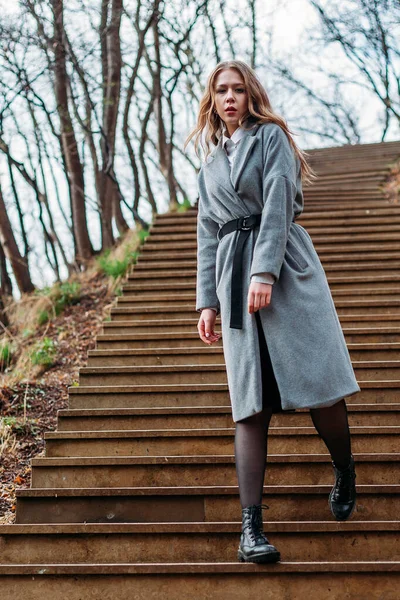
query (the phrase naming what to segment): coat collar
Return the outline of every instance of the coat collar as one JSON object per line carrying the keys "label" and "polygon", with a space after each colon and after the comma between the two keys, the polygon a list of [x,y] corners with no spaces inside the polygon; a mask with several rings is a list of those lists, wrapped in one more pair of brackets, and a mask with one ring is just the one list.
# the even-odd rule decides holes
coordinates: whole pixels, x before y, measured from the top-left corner
{"label": "coat collar", "polygon": [[[253,148],[258,140],[258,136],[255,135],[260,125],[256,123],[253,128],[249,130],[244,130],[244,135],[240,142],[232,167],[230,167],[227,155],[223,145],[223,136],[221,135],[216,146],[209,156],[205,164],[209,173],[222,185],[231,184],[235,191],[237,191],[237,184]],[[244,125],[248,128],[249,124],[247,120]]]}
{"label": "coat collar", "polygon": [[239,142],[246,133],[246,130],[242,127],[238,127],[229,138],[226,134],[227,130],[225,123],[223,126],[222,135],[222,146],[224,147],[227,141],[229,140],[235,144]]}

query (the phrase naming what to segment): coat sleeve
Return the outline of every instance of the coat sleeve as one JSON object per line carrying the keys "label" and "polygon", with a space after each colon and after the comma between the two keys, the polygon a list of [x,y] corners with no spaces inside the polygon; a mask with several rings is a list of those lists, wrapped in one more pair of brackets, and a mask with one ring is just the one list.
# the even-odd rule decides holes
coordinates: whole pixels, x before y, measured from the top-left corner
{"label": "coat sleeve", "polygon": [[262,283],[273,284],[275,281],[275,275],[274,277],[271,273],[265,272],[267,273],[259,273],[256,275],[252,275],[251,277],[251,281]]}
{"label": "coat sleeve", "polygon": [[216,308],[216,315],[220,314],[220,304],[216,292],[216,253],[219,242],[217,237],[217,233],[219,229],[219,224],[205,214],[203,203],[206,192],[200,171],[199,176],[199,193],[197,223],[197,264],[196,287],[196,311],[200,313],[203,308]]}
{"label": "coat sleeve", "polygon": [[263,196],[263,206],[259,232],[254,247],[250,273],[250,278],[257,273],[269,272],[278,280],[284,258],[289,231],[294,214],[294,201],[297,192],[296,179],[297,164],[294,152],[286,135],[282,128],[275,124],[266,128],[263,138],[263,182],[262,186]]}

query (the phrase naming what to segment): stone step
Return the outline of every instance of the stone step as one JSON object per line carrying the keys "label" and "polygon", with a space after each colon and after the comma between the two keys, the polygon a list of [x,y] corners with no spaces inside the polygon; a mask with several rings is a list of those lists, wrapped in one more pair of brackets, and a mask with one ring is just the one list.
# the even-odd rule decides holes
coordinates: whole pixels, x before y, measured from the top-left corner
{"label": "stone step", "polygon": [[361,328],[342,327],[347,343],[354,343],[361,342],[365,343],[398,342],[400,341],[400,333],[397,327],[384,327],[376,328],[370,327],[369,329],[360,327]]}
{"label": "stone step", "polygon": [[373,286],[368,282],[362,287],[337,286],[333,286],[331,290],[333,298],[336,300],[346,299],[355,301],[360,298],[364,298],[367,293],[369,300],[374,300],[398,298],[400,293],[400,285],[393,284],[391,285],[386,282],[384,284],[380,281],[375,281]]}
{"label": "stone step", "polygon": [[[323,218],[319,219],[297,221],[297,223],[304,227],[311,236],[325,234],[331,235],[346,233],[346,230],[350,230],[356,234],[365,233],[398,231],[400,227],[400,209],[395,216],[382,216],[372,217],[366,214],[365,218],[353,218],[346,216],[342,218],[329,218],[325,215]],[[178,224],[165,227],[155,227],[151,229],[151,236],[157,240],[164,236],[167,238],[172,235],[183,234],[181,235],[196,234],[196,228],[195,224]]]}
{"label": "stone step", "polygon": [[[191,522],[226,521],[237,520],[240,513],[238,486],[216,486],[170,487],[80,488],[47,488],[20,489],[16,491],[17,499],[16,524],[58,523],[143,522]],[[264,486],[262,502],[269,507],[264,512],[264,520],[269,523],[275,521],[318,521],[333,520],[328,505],[328,497],[333,485],[289,486]],[[358,502],[350,522],[370,520],[388,521],[400,519],[400,485],[377,485],[357,485]]]}
{"label": "stone step", "polygon": [[[160,285],[156,282],[149,284],[134,284],[123,291],[123,295],[117,297],[115,306],[121,307],[128,306],[141,308],[143,312],[153,312],[156,307],[162,308],[171,307],[180,304],[186,304],[190,303],[193,309],[195,308],[195,285],[194,281],[183,286],[182,282],[174,285],[168,284],[163,285],[163,293],[159,292]],[[339,282],[329,280],[328,282],[333,296],[335,296],[335,290],[349,291],[363,289],[367,298],[370,292],[377,290],[384,289],[388,284],[384,277],[377,277],[370,284],[367,280],[363,285],[358,285],[358,281],[355,277],[354,285],[351,285],[349,281]]]}
{"label": "stone step", "polygon": [[[354,164],[360,163],[360,168],[364,168],[368,165],[370,166],[385,156],[387,160],[386,165],[392,160],[397,159],[400,144],[397,140],[390,142],[379,142],[356,145],[345,145],[341,146],[312,149],[308,149],[306,153],[310,153],[310,157],[313,167],[317,167],[319,172],[324,169],[331,173],[333,165],[340,165],[340,170]],[[365,160],[368,156],[368,163],[366,164]]]}
{"label": "stone step", "polygon": [[[219,455],[233,452],[234,433],[235,427],[230,428],[182,429],[99,431],[58,431],[45,433],[46,449],[46,456],[51,457],[106,456],[173,455],[177,456],[190,454]],[[310,454],[325,452],[325,445],[317,434],[314,426],[308,427],[270,427],[268,441],[269,452],[273,454],[291,453]],[[357,453],[375,451],[386,453],[396,452],[399,448],[400,434],[400,427],[392,426],[372,426],[351,426],[353,452]]]}
{"label": "stone step", "polygon": [[[149,310],[155,306],[166,306],[169,304],[176,304],[178,301],[183,302],[194,302],[195,296],[196,284],[194,280],[185,284],[182,282],[174,284],[163,284],[163,293],[160,293],[158,283],[154,282],[146,284],[138,283],[125,284],[122,289],[123,295],[116,298],[119,306],[122,303],[137,305]],[[363,290],[376,290],[385,289],[385,287],[396,288],[400,280],[400,274],[393,275],[387,274],[379,276],[373,273],[363,276],[352,275],[354,277],[329,276],[327,280],[333,295],[338,290],[353,290],[357,292]]]}
{"label": "stone step", "polygon": [[284,561],[273,565],[231,562],[149,563],[127,562],[125,558],[121,563],[99,563],[87,562],[80,564],[47,564],[45,569],[41,563],[0,565],[0,573],[2,589],[2,600],[15,600],[21,590],[26,590],[30,600],[62,600],[68,595],[68,600],[81,600],[88,597],[105,600],[113,600],[119,597],[117,589],[123,588],[124,597],[140,600],[158,597],[161,589],[163,600],[174,600],[194,597],[198,600],[220,600],[246,598],[250,587],[252,596],[269,600],[281,600],[306,598],[310,600],[318,600],[325,597],[327,589],[332,599],[342,600],[344,588],[348,598],[365,598],[365,590],[368,590],[368,600],[379,600],[393,598],[393,591],[400,586],[400,563],[395,561]]}
{"label": "stone step", "polygon": [[[364,209],[354,209],[349,205],[341,210],[330,211],[328,216],[325,211],[311,210],[306,206],[305,209],[295,221],[305,227],[314,221],[319,221],[326,222],[329,218],[329,222],[338,220],[341,224],[345,224],[348,219],[356,220],[361,222],[372,221],[377,218],[398,217],[400,212],[398,206],[394,205],[378,205],[374,208]],[[196,228],[197,218],[197,211],[191,215],[178,217],[179,219],[169,214],[161,215],[157,215],[156,220],[152,226],[151,231],[166,229],[177,226],[191,226]]]}
{"label": "stone step", "polygon": [[[150,243],[148,247],[144,246],[136,264],[141,264],[144,262],[151,262],[159,260],[171,260],[178,264],[182,261],[189,260],[196,260],[197,256],[197,244],[188,243],[184,253],[177,250],[166,248],[163,252],[158,246],[152,247]],[[352,244],[350,247],[350,256],[355,259],[365,260],[382,255],[386,258],[392,258],[397,256],[399,251],[399,244],[394,241],[383,241],[383,246],[374,243],[360,244]],[[317,243],[314,238],[310,236],[313,240],[315,249],[322,261],[330,260],[348,260],[348,256],[345,251],[346,245],[341,246],[337,244],[329,246],[329,240],[325,240],[325,243]]]}
{"label": "stone step", "polygon": [[321,189],[328,188],[331,192],[333,184],[338,190],[345,188],[357,190],[371,189],[378,190],[378,186],[381,182],[387,169],[383,171],[379,170],[377,171],[371,164],[371,170],[367,173],[361,170],[350,174],[345,174],[341,172],[337,172],[333,171],[329,173],[325,171],[323,175],[319,176],[317,180],[313,182],[312,186],[309,188],[314,191],[317,189]]}
{"label": "stone step", "polygon": [[[332,261],[330,257],[322,258],[321,263],[325,272],[328,283],[337,281],[337,277],[344,278],[348,283],[352,275],[358,277],[360,281],[365,281],[364,276],[371,276],[373,281],[378,277],[383,277],[393,279],[393,277],[398,277],[399,273],[398,269],[400,262],[397,257],[390,260],[380,260],[372,255],[370,259],[358,260],[352,258],[351,253],[349,253],[346,260],[336,260]],[[168,268],[166,263],[162,264],[162,268],[158,268],[150,262],[143,263],[135,269],[129,273],[127,280],[122,290],[137,289],[137,285],[152,284],[159,280],[169,284],[173,283],[180,284],[185,280],[189,284],[195,283],[196,271],[196,262],[190,261],[191,266],[183,266],[176,264],[175,268]],[[185,291],[189,291],[192,288],[188,287]],[[133,284],[135,287],[125,287]],[[173,287],[165,289],[175,289]]]}
{"label": "stone step", "polygon": [[[186,456],[137,456],[119,457],[33,458],[32,463],[32,488],[91,488],[145,486],[195,486],[200,483],[205,486],[220,485],[237,485],[237,477],[234,456],[235,455]],[[269,485],[332,485],[334,480],[330,456],[326,454],[305,455],[295,454],[268,455],[266,478]],[[357,466],[357,484],[396,484],[400,479],[400,453],[389,454],[378,453],[360,454],[354,453]]]}
{"label": "stone step", "polygon": [[[97,349],[116,348],[122,349],[171,347],[176,348],[185,347],[189,342],[191,346],[204,347],[204,343],[200,338],[197,331],[197,321],[186,329],[180,326],[178,332],[170,331],[166,333],[155,332],[151,333],[141,333],[97,334],[96,345]],[[379,343],[400,342],[400,328],[391,326],[392,327],[342,327],[343,332],[348,343]],[[220,339],[211,346],[215,347],[222,346],[222,334]]]}
{"label": "stone step", "polygon": [[[69,563],[85,563],[89,554],[99,563],[108,563],[111,555],[114,562],[124,562],[128,556],[130,563],[167,563],[203,561],[228,562],[237,560],[237,550],[242,524],[236,519],[232,522],[146,523],[110,523],[78,525],[17,525],[18,533],[0,529],[1,540],[6,549],[1,562],[16,564],[26,564],[34,555],[37,564],[64,564],[67,552]],[[345,555],[348,561],[364,560],[387,561],[399,561],[400,521],[362,521],[343,524],[326,521],[302,522],[288,522],[266,523],[265,529],[271,542],[281,551],[281,558],[289,561],[306,560],[310,561],[339,560]],[[24,546],[24,536],[27,540]]]}
{"label": "stone step", "polygon": [[81,367],[79,370],[79,385],[122,385],[128,381],[133,384],[145,385],[152,384],[184,384],[213,382],[218,383],[223,383],[227,381],[226,370],[225,363],[197,365],[188,365],[186,361],[186,364],[180,365],[154,365],[119,367]]}
{"label": "stone step", "polygon": [[[365,264],[375,263],[379,261],[389,265],[398,263],[400,259],[400,252],[370,252],[363,254],[356,253],[346,254],[325,254],[320,252],[319,257],[323,266],[332,265],[342,265],[350,261]],[[196,256],[190,257],[189,253],[185,254],[186,258],[174,258],[174,252],[168,253],[166,252],[162,258],[156,254],[153,256],[144,258],[135,265],[135,270],[130,271],[130,274],[143,270],[164,269],[171,268],[176,274],[183,268],[197,268],[197,262]],[[367,284],[372,285],[377,282],[391,283],[391,287],[395,287],[399,282],[399,274],[384,274],[377,277],[373,271],[363,276],[358,276],[357,282],[366,286]],[[334,290],[341,281],[337,279],[340,275],[330,275],[328,272],[327,281]],[[132,282],[122,286],[123,291],[135,290],[136,286]],[[343,287],[348,283],[352,283],[354,289],[358,289],[352,279],[348,277],[343,279]],[[170,264],[173,263],[173,270]],[[172,255],[169,259],[167,255]]]}
{"label": "stone step", "polygon": [[[147,385],[152,383],[156,384],[205,383],[222,383],[227,382],[226,368],[224,360],[217,363],[191,364],[188,359],[185,364],[153,365],[98,367],[80,367],[79,372],[79,382],[83,385],[122,385],[128,381],[133,384]],[[361,381],[390,380],[400,379],[400,361],[395,360],[391,361],[353,361],[353,368],[357,379]]]}
{"label": "stone step", "polygon": [[[151,365],[184,364],[213,364],[221,361],[224,349],[220,346],[214,347],[205,345],[201,347],[171,348],[142,348],[127,350],[112,349],[104,350],[88,350],[87,367]],[[352,360],[396,360],[399,354],[400,344],[348,344],[348,348]],[[221,328],[217,319],[217,331]]]}
{"label": "stone step", "polygon": [[[163,290],[166,282],[175,286],[169,289],[178,289],[175,284],[184,283],[195,283],[196,279],[196,269],[180,269],[175,272],[171,270],[156,270],[150,269],[143,272],[139,271],[135,271],[128,277],[128,281],[142,284],[157,283],[159,288],[162,284]],[[339,274],[344,277],[350,277],[356,273],[361,273],[367,271],[372,272],[376,276],[383,276],[398,275],[400,267],[400,261],[392,261],[389,263],[384,262],[350,263],[338,263],[331,265],[323,265],[324,270],[327,275],[331,273],[335,275]],[[184,289],[188,289],[185,285]]]}
{"label": "stone step", "polygon": [[[382,195],[378,195],[376,199],[375,206],[366,208],[362,206],[354,208],[352,203],[342,204],[342,207],[335,210],[329,214],[332,218],[350,216],[356,217],[373,216],[378,214],[387,215],[397,215],[399,211],[398,205],[387,201]],[[153,226],[162,227],[166,227],[180,223],[195,223],[198,215],[198,210],[196,206],[193,211],[178,215],[169,213],[158,214]],[[318,203],[314,203],[312,211],[308,205],[304,207],[304,210],[296,220],[301,223],[305,220],[312,218],[327,218],[326,211],[318,211]],[[307,188],[307,193],[311,192],[312,188]]]}
{"label": "stone step", "polygon": [[[177,407],[166,407],[114,409],[67,409],[59,410],[57,414],[57,431],[99,431],[151,429],[203,428],[214,427],[220,428],[235,426],[232,419],[230,403],[221,406]],[[350,426],[400,426],[400,404],[350,404],[348,408]],[[304,409],[293,412],[285,412],[272,415],[271,426],[284,427],[312,426],[309,410]]]}
{"label": "stone step", "polygon": [[[379,240],[392,241],[398,241],[398,235],[396,225],[393,228],[384,232],[377,230],[376,232],[372,226],[367,232],[359,232],[355,231],[351,233],[343,232],[343,227],[333,228],[327,232],[320,232],[316,233],[310,230],[310,234],[314,244],[333,244],[338,243],[347,244],[373,242],[378,242]],[[168,247],[172,244],[179,241],[186,242],[192,241],[196,243],[197,239],[196,231],[192,233],[174,234],[165,235],[157,233],[151,234],[151,240],[154,247],[162,244]]]}
{"label": "stone step", "polygon": [[[145,261],[139,262],[135,265],[135,269],[131,272],[130,279],[136,275],[141,278],[146,274],[150,274],[156,272],[163,276],[169,273],[179,276],[181,271],[183,270],[190,275],[190,270],[196,270],[197,259],[188,259],[174,262],[171,268],[171,261],[166,260],[164,261]],[[362,260],[356,260],[353,255],[341,256],[337,258],[327,257],[325,259],[320,257],[325,271],[336,271],[342,268],[348,270],[356,265],[349,263],[349,259],[358,265],[360,263],[367,268],[372,267],[379,267],[380,262],[384,261],[386,269],[390,271],[390,267],[396,267],[399,263],[400,253],[397,253],[389,258],[379,259],[377,255],[371,254],[368,256],[364,256]],[[398,277],[398,274],[392,274],[392,277]],[[370,275],[375,276],[374,271]]]}
{"label": "stone step", "polygon": [[[351,255],[356,252],[374,252],[395,251],[399,251],[399,244],[398,240],[386,240],[381,238],[381,240],[365,242],[347,243],[335,240],[334,242],[330,237],[316,240],[312,235],[311,238],[319,256],[341,253],[343,254],[348,253]],[[152,256],[157,256],[162,258],[167,252],[177,252],[186,255],[187,250],[196,252],[197,248],[197,241],[194,239],[190,241],[174,242],[153,244],[149,238],[145,243],[141,255],[142,259]]]}
{"label": "stone step", "polygon": [[[314,202],[313,206],[325,205],[327,201],[336,198],[337,202],[343,202],[346,197],[349,203],[352,199],[358,199],[363,196],[371,202],[375,198],[380,197],[383,204],[388,203],[388,198],[383,196],[381,187],[384,182],[385,177],[383,175],[372,183],[368,182],[361,188],[359,187],[360,181],[350,178],[349,181],[337,186],[337,182],[330,179],[334,176],[337,177],[341,175],[341,171],[342,165],[334,165],[329,171],[319,172],[317,180],[310,185],[305,185],[303,190],[306,195],[314,198]],[[308,208],[310,208],[309,204],[305,203]],[[327,185],[323,185],[327,182]]]}
{"label": "stone step", "polygon": [[351,196],[355,193],[368,197],[374,197],[378,190],[381,179],[377,177],[374,181],[370,181],[363,183],[357,180],[334,184],[335,191],[332,194],[332,182],[326,182],[321,178],[313,184],[312,188],[305,189],[305,198],[312,196],[319,198],[327,193],[329,194],[324,199],[324,204],[328,200],[334,198],[336,194],[343,195],[347,195]]}
{"label": "stone step", "polygon": [[326,189],[322,192],[313,188],[308,186],[303,188],[304,204],[309,212],[317,210],[324,210],[326,211],[330,209],[343,210],[350,206],[359,209],[367,209],[371,207],[382,206],[391,206],[392,204],[388,199],[382,198],[382,194],[376,189],[363,190],[353,189],[352,190],[346,189],[334,190]]}
{"label": "stone step", "polygon": [[399,343],[392,343],[387,343],[366,344],[358,343],[352,343],[346,344],[352,360],[393,360],[397,358],[396,354],[400,348]]}
{"label": "stone step", "polygon": [[[368,333],[378,336],[390,335],[395,336],[399,333],[399,321],[393,317],[400,314],[400,298],[395,300],[378,302],[366,300],[361,300],[356,302],[348,301],[339,301],[335,302],[339,320],[344,316],[350,317],[341,323],[344,335],[364,335]],[[127,336],[134,336],[138,339],[142,339],[144,347],[149,347],[147,343],[152,339],[163,339],[168,340],[169,335],[173,346],[174,336],[195,334],[203,346],[204,342],[200,339],[197,328],[200,314],[193,309],[193,315],[197,318],[173,318],[172,316],[165,320],[161,319],[119,319],[112,321],[102,321],[102,333],[96,338],[99,343],[105,340],[106,335],[110,341],[114,338],[108,336],[117,336],[121,341],[131,339]],[[381,315],[379,320],[371,319],[369,323],[367,318],[357,322],[357,317],[362,310],[365,316],[374,315],[379,311]],[[217,315],[216,325],[220,326],[220,315]],[[396,341],[392,339],[386,341]]]}
{"label": "stone step", "polygon": [[[204,342],[200,339],[196,327],[192,327],[192,332],[175,332],[163,333],[155,332],[151,333],[109,334],[98,334],[96,337],[96,348],[101,349],[117,348],[121,349],[146,348],[162,348],[167,347],[180,348],[184,348],[188,345],[201,347],[205,346]],[[212,345],[215,347],[219,346],[222,347],[222,338]]]}
{"label": "stone step", "polygon": [[[345,213],[341,216],[335,218],[323,213],[310,214],[303,218],[296,221],[297,224],[306,229],[311,237],[325,233],[331,234],[338,234],[347,233],[350,231],[357,233],[371,233],[380,232],[385,233],[397,230],[400,223],[400,209],[393,215],[381,215],[371,216],[365,213],[363,217],[354,217]],[[164,237],[166,241],[170,241],[170,236],[184,235],[187,241],[191,235],[194,240],[196,236],[197,223],[195,218],[191,221],[183,224],[178,223],[151,228],[151,243],[160,244]]]}
{"label": "stone step", "polygon": [[[400,253],[396,252],[392,256],[384,258],[380,258],[378,253],[374,254],[372,253],[357,260],[356,256],[350,255],[345,256],[337,254],[325,258],[319,255],[324,269],[327,275],[327,279],[329,284],[337,282],[331,278],[339,276],[343,273],[337,273],[341,268],[346,269],[346,272],[354,266],[348,264],[350,258],[353,263],[364,265],[367,270],[372,265],[371,271],[367,274],[371,277],[366,281],[373,283],[379,277],[380,282],[394,282],[388,287],[396,287],[399,281],[399,275],[391,272],[400,262]],[[131,272],[131,278],[130,282],[143,278],[143,274],[155,271],[161,275],[166,276],[166,270],[178,276],[183,269],[190,270],[196,270],[197,264],[196,259],[161,261],[156,259],[143,261],[135,265],[135,270]],[[375,270],[379,267],[379,263],[384,263],[386,271],[379,276],[375,274]],[[123,285],[123,291],[133,289]],[[365,279],[361,278],[360,282],[365,283]],[[133,276],[140,273],[141,275],[137,277]],[[170,266],[173,261],[173,267]]]}
{"label": "stone step", "polygon": [[[340,212],[330,209],[328,218],[327,212],[321,211],[313,211],[295,222],[305,229],[312,238],[319,233],[319,228],[332,230],[333,226],[338,233],[346,233],[346,230],[370,232],[374,232],[376,228],[383,228],[383,232],[391,231],[391,226],[396,225],[400,223],[400,210],[396,209],[395,211],[388,209],[379,210],[370,210],[364,211],[362,215],[355,217],[352,213],[357,211],[344,211]],[[151,236],[147,239],[140,256],[141,257],[148,252],[147,244],[153,244],[153,235],[162,236],[167,236],[181,234],[192,235],[194,240],[196,239],[197,227],[197,217],[183,224],[155,225],[151,230]],[[160,243],[159,239],[156,244]],[[335,217],[333,213],[337,213]]]}
{"label": "stone step", "polygon": [[[363,289],[352,287],[348,288],[344,287],[333,287],[331,291],[334,299],[339,301],[343,299],[356,301],[358,298],[364,299],[367,291],[369,300],[379,301],[381,299],[391,299],[400,297],[400,283],[389,285],[386,281],[384,285],[379,281],[375,283],[375,288],[366,285]],[[180,297],[183,295],[175,296],[175,303],[187,307],[185,308],[193,307],[193,303],[195,302],[195,295],[189,293],[186,293],[184,298]],[[122,311],[120,306],[117,308],[112,307],[111,314],[118,314]],[[156,306],[147,306],[144,310],[155,312]],[[128,308],[126,298],[124,298],[125,303],[121,308]],[[153,302],[157,300],[157,298],[153,298]],[[157,305],[161,308],[162,308],[162,305]],[[117,299],[123,298],[122,296]],[[135,311],[127,311],[131,312]]]}
{"label": "stone step", "polygon": [[[160,332],[181,330],[193,331],[193,327],[187,328],[187,324],[193,323],[193,316],[197,317],[194,324],[197,331],[197,324],[200,313],[195,312],[195,300],[192,305],[182,304],[170,304],[165,307],[157,306],[144,308],[137,306],[130,306],[124,305],[111,310],[111,321],[103,321],[104,330],[108,333],[112,324],[119,328],[121,322],[129,324],[129,329],[135,332],[142,332],[146,333],[160,331]],[[400,323],[400,311],[396,313],[387,312],[377,313],[368,312],[361,314],[352,309],[349,314],[338,314],[342,326],[349,326],[356,327],[360,326],[381,327],[398,327]],[[217,314],[216,325],[220,328],[221,316]],[[349,305],[342,309],[348,311]],[[384,307],[388,310],[391,307]],[[185,328],[181,327],[185,324]]]}
{"label": "stone step", "polygon": [[[374,260],[362,262],[358,261],[351,262],[351,256],[348,256],[348,262],[342,262],[341,261],[333,262],[323,261],[323,268],[327,275],[328,284],[331,281],[329,275],[345,277],[351,277],[350,270],[356,274],[366,270],[372,271],[368,274],[374,277],[379,276],[398,276],[398,268],[400,264],[400,260],[388,261],[382,261]],[[156,279],[175,280],[189,279],[196,276],[196,263],[191,261],[190,266],[173,269],[167,267],[165,262],[162,268],[158,268],[150,263],[137,266],[128,277],[129,282],[141,283],[147,279],[152,280]]]}
{"label": "stone step", "polygon": [[[229,403],[228,384],[206,384],[198,385],[157,385],[91,386],[72,386],[68,388],[69,394],[69,405],[71,409],[84,408],[95,408],[100,409],[109,408],[150,407],[205,406],[219,406]],[[346,398],[348,402],[360,402],[381,404],[382,403],[397,403],[400,392],[400,381],[378,381],[373,382],[369,381],[360,383],[361,391]]]}
{"label": "stone step", "polygon": [[217,347],[209,346],[208,348],[204,343],[204,348],[196,347],[176,348],[141,348],[129,350],[90,350],[88,353],[88,367],[121,366],[150,365],[183,364],[188,362],[188,358],[191,364],[210,364],[221,361],[223,350],[221,346]]}

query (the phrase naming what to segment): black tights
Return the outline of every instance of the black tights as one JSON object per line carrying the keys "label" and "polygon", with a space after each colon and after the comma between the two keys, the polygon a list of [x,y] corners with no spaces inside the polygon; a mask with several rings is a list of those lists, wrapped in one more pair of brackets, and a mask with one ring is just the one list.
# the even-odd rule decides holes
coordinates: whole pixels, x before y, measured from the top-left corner
{"label": "black tights", "polygon": [[[266,464],[268,430],[273,408],[269,404],[276,403],[277,385],[274,377],[264,335],[257,319],[262,361],[263,407],[262,411],[247,418],[236,422],[234,445],[235,453],[236,471],[239,485],[240,499],[242,508],[255,504],[261,504]],[[345,400],[341,399],[331,407],[310,409],[310,413],[314,426],[326,445],[333,461],[338,468],[344,468],[349,465],[351,456],[351,443],[347,411]],[[271,393],[271,403],[266,400],[268,393]],[[255,315],[259,317],[257,311]]]}
{"label": "black tights", "polygon": [[[239,486],[240,500],[242,508],[255,504],[261,504],[265,472],[267,452],[267,434],[272,412],[271,407],[264,407],[262,411],[246,419],[236,422],[234,446],[235,450],[236,469]],[[331,407],[310,409],[311,418],[318,433],[325,443],[333,461],[338,468],[345,468],[349,465],[351,456],[351,443],[347,415],[347,409],[344,398]]]}

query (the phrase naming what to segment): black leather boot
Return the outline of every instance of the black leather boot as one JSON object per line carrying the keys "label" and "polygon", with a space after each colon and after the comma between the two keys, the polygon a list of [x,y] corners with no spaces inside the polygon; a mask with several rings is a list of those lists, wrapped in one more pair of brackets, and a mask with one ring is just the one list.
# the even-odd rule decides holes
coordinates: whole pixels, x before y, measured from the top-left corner
{"label": "black leather boot", "polygon": [[238,557],[239,561],[244,562],[269,563],[280,561],[280,553],[274,546],[270,544],[267,538],[263,532],[262,509],[263,505],[259,504],[247,507],[242,510],[242,532],[238,552]]}
{"label": "black leather boot", "polygon": [[351,459],[349,466],[343,470],[338,469],[332,461],[332,463],[336,477],[336,481],[329,495],[329,503],[332,513],[337,520],[347,520],[353,513],[356,503],[356,493],[355,478],[356,478],[353,455]]}

